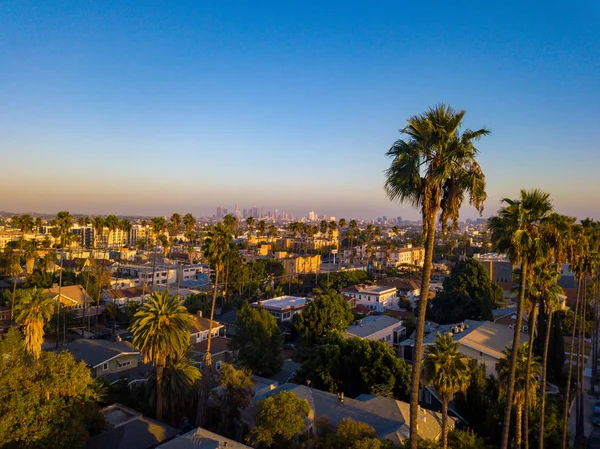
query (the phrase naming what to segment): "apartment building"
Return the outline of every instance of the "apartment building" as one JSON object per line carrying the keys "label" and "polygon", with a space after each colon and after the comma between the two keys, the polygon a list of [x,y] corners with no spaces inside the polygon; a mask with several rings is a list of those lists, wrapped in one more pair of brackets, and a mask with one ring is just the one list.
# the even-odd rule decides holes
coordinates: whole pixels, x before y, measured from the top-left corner
{"label": "apartment building", "polygon": [[340,291],[345,296],[354,300],[356,304],[360,304],[370,308],[372,310],[383,313],[386,308],[391,308],[394,304],[397,289],[391,286],[359,284],[354,286],[345,288]]}

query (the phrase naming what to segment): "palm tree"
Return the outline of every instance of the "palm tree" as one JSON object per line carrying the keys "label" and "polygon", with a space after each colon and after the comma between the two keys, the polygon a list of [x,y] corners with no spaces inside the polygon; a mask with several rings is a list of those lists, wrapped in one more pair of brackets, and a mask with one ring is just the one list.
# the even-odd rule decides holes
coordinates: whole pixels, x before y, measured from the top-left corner
{"label": "palm tree", "polygon": [[133,346],[138,347],[144,363],[153,363],[156,369],[156,419],[161,421],[163,396],[162,391],[162,376],[168,357],[174,354],[183,354],[189,346],[190,330],[192,323],[192,318],[177,295],[170,295],[168,290],[161,292],[152,292],[147,301],[142,304],[134,316],[129,328],[133,335]]}
{"label": "palm tree", "polygon": [[247,217],[246,221],[248,229],[248,237],[250,238],[251,235],[254,229],[255,222],[255,218],[251,216],[249,217]]}
{"label": "palm tree", "polygon": [[546,395],[545,390],[547,375],[547,366],[549,342],[550,338],[553,315],[560,303],[560,295],[564,293],[562,289],[557,283],[559,276],[559,272],[549,270],[544,273],[544,277],[540,285],[539,293],[543,300],[544,311],[546,317],[543,354],[542,358],[541,379],[541,389],[540,394],[541,398],[540,407],[540,414],[539,445],[539,449],[543,449],[544,444],[545,404]]}
{"label": "palm tree", "polygon": [[11,321],[14,321],[14,311],[16,300],[16,288],[18,279],[22,272],[21,260],[19,255],[13,254],[10,261],[9,270],[10,276],[14,277],[13,278],[13,288],[11,304]]}
{"label": "palm tree", "polygon": [[66,246],[65,238],[74,223],[74,219],[68,211],[59,211],[56,218],[56,223],[61,232],[61,248]]}
{"label": "palm tree", "polygon": [[25,343],[26,350],[34,359],[38,359],[41,353],[44,332],[43,330],[44,324],[50,320],[53,314],[54,304],[52,300],[41,290],[34,288],[30,290],[24,290],[20,296],[20,300],[16,307],[16,320],[23,323],[24,327]]}
{"label": "palm tree", "polygon": [[[513,393],[509,402],[509,407],[515,406],[516,410],[515,431],[516,449],[521,449],[522,431],[522,413],[526,392],[530,395],[530,401],[533,403],[536,397],[536,390],[539,386],[538,379],[540,375],[540,366],[537,356],[531,361],[529,372],[527,372],[528,356],[528,343],[517,348],[516,357],[512,356],[513,349],[505,349],[505,357],[500,360],[499,365],[499,377],[501,381],[501,390],[508,400],[507,391],[511,388],[512,360],[516,359],[516,367],[515,374],[513,378]],[[524,438],[528,438],[527,434]]]}
{"label": "palm tree", "polygon": [[277,236],[277,226],[276,226],[273,224],[271,224],[268,228],[267,234],[268,232],[268,237],[270,238],[272,246],[274,243],[274,241]]}
{"label": "palm tree", "polygon": [[338,234],[337,257],[338,255],[337,262],[337,269],[339,270],[341,255],[341,251],[343,240],[343,231],[346,226],[347,222],[345,218],[340,218],[339,222],[338,223]]}
{"label": "palm tree", "polygon": [[35,262],[38,259],[39,255],[36,250],[35,246],[29,242],[29,244],[25,247],[24,251],[24,255],[26,266],[26,275],[30,275],[33,273]]}
{"label": "palm tree", "polygon": [[153,240],[154,247],[153,252],[153,257],[152,278],[151,291],[154,291],[155,278],[156,256],[156,245],[158,240],[161,233],[165,231],[167,227],[166,221],[164,217],[156,217],[151,219],[151,225]]}
{"label": "palm tree", "polygon": [[354,250],[353,245],[353,240],[357,233],[358,229],[358,225],[355,219],[353,219],[349,222],[348,227],[349,227],[348,234],[350,240],[349,244],[351,264],[355,263],[354,262],[353,251]]}
{"label": "palm tree", "polygon": [[264,236],[267,228],[266,223],[264,220],[260,220],[257,224],[257,234],[259,238]]}
{"label": "palm tree", "polygon": [[410,443],[412,449],[417,449],[418,396],[421,365],[423,334],[432,266],[435,237],[435,224],[437,215],[441,211],[440,220],[444,231],[449,220],[456,227],[458,220],[460,207],[466,194],[470,197],[470,201],[481,214],[483,207],[483,203],[486,198],[484,176],[476,159],[478,152],[473,142],[490,132],[486,129],[459,131],[465,111],[456,111],[448,106],[441,104],[420,115],[407,119],[408,124],[402,131],[409,139],[396,141],[386,155],[393,158],[390,168],[386,172],[385,190],[390,199],[410,204],[421,209],[423,228],[426,243],[421,288],[422,292],[417,323],[412,375],[410,410]]}
{"label": "palm tree", "polygon": [[423,375],[425,382],[434,387],[436,392],[442,403],[442,448],[447,449],[448,423],[448,404],[457,392],[465,392],[469,385],[470,381],[470,371],[468,362],[468,358],[458,351],[459,344],[453,341],[451,334],[444,335],[438,334],[433,345],[427,347],[425,357],[423,361]]}
{"label": "palm tree", "polygon": [[549,194],[538,190],[525,191],[521,190],[519,199],[513,200],[506,198],[502,200],[506,205],[498,211],[498,215],[489,219],[488,226],[491,233],[491,239],[499,252],[507,254],[514,265],[520,263],[521,274],[517,307],[516,323],[512,345],[511,360],[506,393],[507,403],[504,418],[501,446],[502,449],[507,449],[508,443],[510,420],[510,415],[512,410],[513,396],[517,358],[517,352],[520,342],[520,336],[527,283],[530,268],[546,256],[547,245],[543,231],[544,226],[549,223],[553,209]]}
{"label": "palm tree", "polygon": [[197,418],[197,425],[201,426],[206,419],[208,391],[212,361],[210,353],[214,320],[214,314],[219,284],[219,277],[223,271],[226,257],[229,252],[233,244],[233,239],[228,229],[221,223],[217,223],[214,227],[208,234],[203,246],[203,251],[206,258],[212,266],[215,273],[215,278],[211,308],[207,346],[204,356],[203,376],[199,396]]}
{"label": "palm tree", "polygon": [[[192,358],[191,353],[192,347],[188,346],[183,353],[168,354],[163,372],[161,387],[164,404],[164,408],[169,412],[171,424],[175,427],[179,428],[182,413],[186,406],[192,402],[192,390],[200,378],[201,375],[196,363]],[[151,393],[150,400],[150,404],[156,404],[156,375],[149,377],[149,384]]]}

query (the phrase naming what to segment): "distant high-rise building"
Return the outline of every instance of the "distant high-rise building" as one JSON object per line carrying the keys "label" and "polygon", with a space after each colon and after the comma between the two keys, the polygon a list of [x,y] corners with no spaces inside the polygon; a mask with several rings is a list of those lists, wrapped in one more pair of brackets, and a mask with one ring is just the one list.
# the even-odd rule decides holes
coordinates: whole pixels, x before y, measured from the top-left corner
{"label": "distant high-rise building", "polygon": [[223,208],[223,217],[228,214],[228,210],[227,208]]}
{"label": "distant high-rise building", "polygon": [[400,216],[398,217],[397,218],[397,224],[401,224],[402,222],[402,217]]}
{"label": "distant high-rise building", "polygon": [[316,221],[318,217],[315,211],[310,211],[308,215],[309,222],[310,221]]}
{"label": "distant high-rise building", "polygon": [[387,216],[383,216],[382,218],[383,222],[387,222]]}
{"label": "distant high-rise building", "polygon": [[237,219],[241,218],[240,210],[237,203],[236,202],[235,209],[235,215]]}
{"label": "distant high-rise building", "polygon": [[243,213],[242,215],[243,219],[249,218],[248,217],[248,212],[246,208],[243,209]]}
{"label": "distant high-rise building", "polygon": [[251,212],[251,216],[253,216],[255,218],[259,218],[259,211],[258,207],[254,206],[253,207]]}
{"label": "distant high-rise building", "polygon": [[216,218],[219,219],[223,218],[223,208],[221,207],[217,207],[216,212]]}

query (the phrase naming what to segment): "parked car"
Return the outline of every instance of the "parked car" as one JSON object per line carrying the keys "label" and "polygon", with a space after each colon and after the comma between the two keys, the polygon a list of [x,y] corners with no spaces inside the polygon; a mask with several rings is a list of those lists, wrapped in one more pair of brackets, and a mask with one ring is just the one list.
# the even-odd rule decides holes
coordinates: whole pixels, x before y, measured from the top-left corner
{"label": "parked car", "polygon": [[88,338],[91,339],[97,339],[108,340],[110,337],[111,336],[111,332],[109,331],[101,331]]}

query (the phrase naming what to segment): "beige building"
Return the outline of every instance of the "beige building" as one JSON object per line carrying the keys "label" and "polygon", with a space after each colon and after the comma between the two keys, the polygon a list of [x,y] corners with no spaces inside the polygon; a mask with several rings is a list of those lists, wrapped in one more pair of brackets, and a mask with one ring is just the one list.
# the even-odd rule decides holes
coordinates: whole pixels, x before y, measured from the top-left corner
{"label": "beige building", "polygon": [[317,273],[320,271],[321,263],[321,255],[315,255],[313,256],[298,256],[282,259],[284,266],[285,272],[288,274],[300,274]]}
{"label": "beige building", "polygon": [[124,373],[124,372],[138,367],[140,353],[128,342],[121,341],[113,342],[105,340],[79,339],[67,344],[65,349],[72,354],[76,361],[84,361],[92,371],[92,375],[97,378],[112,375]]}

